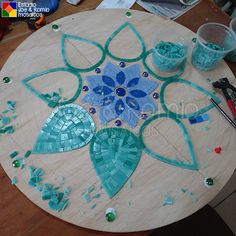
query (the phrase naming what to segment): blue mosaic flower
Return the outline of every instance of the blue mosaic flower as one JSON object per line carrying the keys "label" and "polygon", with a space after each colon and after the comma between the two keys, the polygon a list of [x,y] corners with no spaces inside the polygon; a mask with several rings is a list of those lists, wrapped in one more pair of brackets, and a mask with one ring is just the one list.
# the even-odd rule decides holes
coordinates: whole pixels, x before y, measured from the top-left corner
{"label": "blue mosaic flower", "polygon": [[99,106],[100,108],[99,116],[101,124],[105,124],[110,121],[118,117],[131,127],[135,127],[140,116],[140,112],[149,112],[153,113],[157,110],[157,106],[149,95],[158,85],[155,81],[148,79],[144,79],[140,74],[140,65],[136,64],[130,66],[125,68],[121,68],[115,65],[110,62],[108,62],[105,67],[102,74],[97,75],[87,76],[87,81],[91,91],[82,98],[82,102],[87,103],[93,106]]}

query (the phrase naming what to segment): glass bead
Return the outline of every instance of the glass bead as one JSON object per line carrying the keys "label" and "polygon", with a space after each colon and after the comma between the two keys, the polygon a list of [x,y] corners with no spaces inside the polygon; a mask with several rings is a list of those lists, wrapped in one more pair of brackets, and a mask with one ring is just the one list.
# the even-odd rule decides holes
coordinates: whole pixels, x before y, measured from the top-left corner
{"label": "glass bead", "polygon": [[116,126],[118,127],[122,125],[122,122],[120,120],[116,120],[115,123]]}
{"label": "glass bead", "polygon": [[95,114],[96,113],[96,109],[93,107],[92,106],[89,110],[89,111],[91,114]]}
{"label": "glass bead", "polygon": [[125,62],[121,61],[119,64],[120,67],[123,68],[126,66]]}
{"label": "glass bead", "polygon": [[19,168],[21,164],[19,160],[15,160],[12,162],[12,166],[16,168]]}
{"label": "glass bead", "polygon": [[57,32],[61,29],[60,28],[57,24],[53,24],[52,26],[52,30],[55,32]]}
{"label": "glass bead", "polygon": [[3,80],[4,83],[10,83],[11,82],[11,78],[9,77],[4,77]]}
{"label": "glass bead", "polygon": [[153,96],[154,99],[158,99],[159,98],[159,94],[158,93],[154,93]]}
{"label": "glass bead", "polygon": [[113,222],[116,218],[116,213],[115,209],[111,208],[109,208],[107,209],[105,215],[106,213],[106,220],[109,222]]}
{"label": "glass bead", "polygon": [[101,69],[100,68],[96,68],[95,71],[97,74],[101,73]]}
{"label": "glass bead", "polygon": [[89,87],[85,85],[85,87],[84,85],[82,89],[84,90],[82,91],[86,91],[85,92],[89,90]]}
{"label": "glass bead", "polygon": [[143,72],[142,76],[143,74],[143,77],[148,77],[148,72]]}
{"label": "glass bead", "polygon": [[116,89],[116,94],[119,96],[125,96],[126,94],[126,90],[124,88],[120,87]]}
{"label": "glass bead", "polygon": [[149,117],[148,116],[146,113],[143,113],[141,116],[142,119],[145,120]]}
{"label": "glass bead", "polygon": [[214,184],[214,180],[212,178],[208,177],[204,179],[204,185],[207,187],[212,187]]}
{"label": "glass bead", "polygon": [[132,13],[129,11],[127,11],[126,14],[127,17],[130,18],[132,17]]}

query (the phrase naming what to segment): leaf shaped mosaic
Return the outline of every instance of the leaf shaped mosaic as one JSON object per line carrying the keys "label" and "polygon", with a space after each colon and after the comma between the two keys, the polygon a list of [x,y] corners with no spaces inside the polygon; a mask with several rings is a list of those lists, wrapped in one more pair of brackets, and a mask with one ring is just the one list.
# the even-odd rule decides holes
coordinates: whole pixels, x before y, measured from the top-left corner
{"label": "leaf shaped mosaic", "polygon": [[170,114],[179,118],[186,118],[193,117],[199,115],[208,111],[214,107],[214,104],[211,103],[207,106],[193,113],[182,114],[178,114],[169,110],[166,105],[165,102],[165,97],[164,95],[166,87],[172,83],[182,83],[187,85],[201,92],[205,95],[212,98],[219,104],[222,101],[212,93],[208,91],[196,84],[190,81],[185,80],[181,79],[172,79],[163,83],[160,93],[160,101],[163,108],[166,113]]}
{"label": "leaf shaped mosaic", "polygon": [[[141,143],[144,148],[144,151],[151,156],[159,160],[168,164],[176,166],[182,168],[190,169],[194,170],[198,170],[198,165],[193,147],[190,137],[186,128],[182,122],[174,117],[170,115],[166,114],[162,113],[164,114],[157,114],[151,117],[147,120],[144,122],[139,131],[139,138]],[[189,152],[191,159],[192,163],[187,163],[175,160],[173,160],[165,156],[163,156],[150,150],[145,144],[143,138],[143,132],[146,127],[153,121],[160,118],[165,118],[170,119],[177,123],[177,125],[181,128],[183,135],[184,138],[188,146]]]}
{"label": "leaf shaped mosaic", "polygon": [[120,128],[106,128],[97,132],[90,144],[90,157],[93,164],[95,170],[101,181],[103,187],[111,199],[115,194],[117,194],[127,181],[135,170],[140,160],[141,155],[142,151],[139,144],[137,137],[132,133],[128,130]]}
{"label": "leaf shaped mosaic", "polygon": [[51,114],[42,128],[33,149],[33,152],[39,154],[45,154],[62,152],[74,150],[82,147],[89,143],[93,136],[95,131],[95,125],[91,117],[81,106],[73,104],[63,106],[59,107]]}

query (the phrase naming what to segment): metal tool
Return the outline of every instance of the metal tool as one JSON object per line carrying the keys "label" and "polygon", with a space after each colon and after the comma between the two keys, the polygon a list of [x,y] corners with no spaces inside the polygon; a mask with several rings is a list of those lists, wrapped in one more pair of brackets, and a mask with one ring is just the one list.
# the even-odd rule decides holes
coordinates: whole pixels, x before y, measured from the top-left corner
{"label": "metal tool", "polygon": [[208,97],[209,99],[214,105],[218,110],[225,118],[236,130],[236,124],[224,111],[217,103],[213,98],[209,97]]}
{"label": "metal tool", "polygon": [[236,118],[236,110],[234,102],[230,95],[229,96],[228,89],[231,89],[235,94],[236,92],[236,88],[232,85],[230,84],[228,79],[227,78],[223,78],[217,81],[212,83],[213,87],[216,88],[221,89],[224,95],[227,102],[228,106],[231,111],[234,118],[235,120]]}

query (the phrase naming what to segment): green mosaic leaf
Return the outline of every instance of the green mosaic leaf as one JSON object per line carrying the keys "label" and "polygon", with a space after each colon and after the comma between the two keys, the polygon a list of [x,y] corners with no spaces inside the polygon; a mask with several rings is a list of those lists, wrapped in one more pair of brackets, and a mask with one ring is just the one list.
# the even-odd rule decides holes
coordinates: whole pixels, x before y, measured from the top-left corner
{"label": "green mosaic leaf", "polygon": [[33,153],[41,154],[62,152],[74,150],[82,147],[89,143],[93,136],[95,131],[95,125],[91,117],[81,106],[73,104],[69,104],[64,106],[59,107],[51,114],[42,128],[33,149]]}
{"label": "green mosaic leaf", "polygon": [[110,198],[111,198],[118,193],[130,177],[135,170],[139,162],[141,156],[142,150],[140,145],[136,136],[128,130],[120,128],[105,128],[96,133],[90,144],[90,157],[93,164],[95,170],[101,181],[103,187]]}

